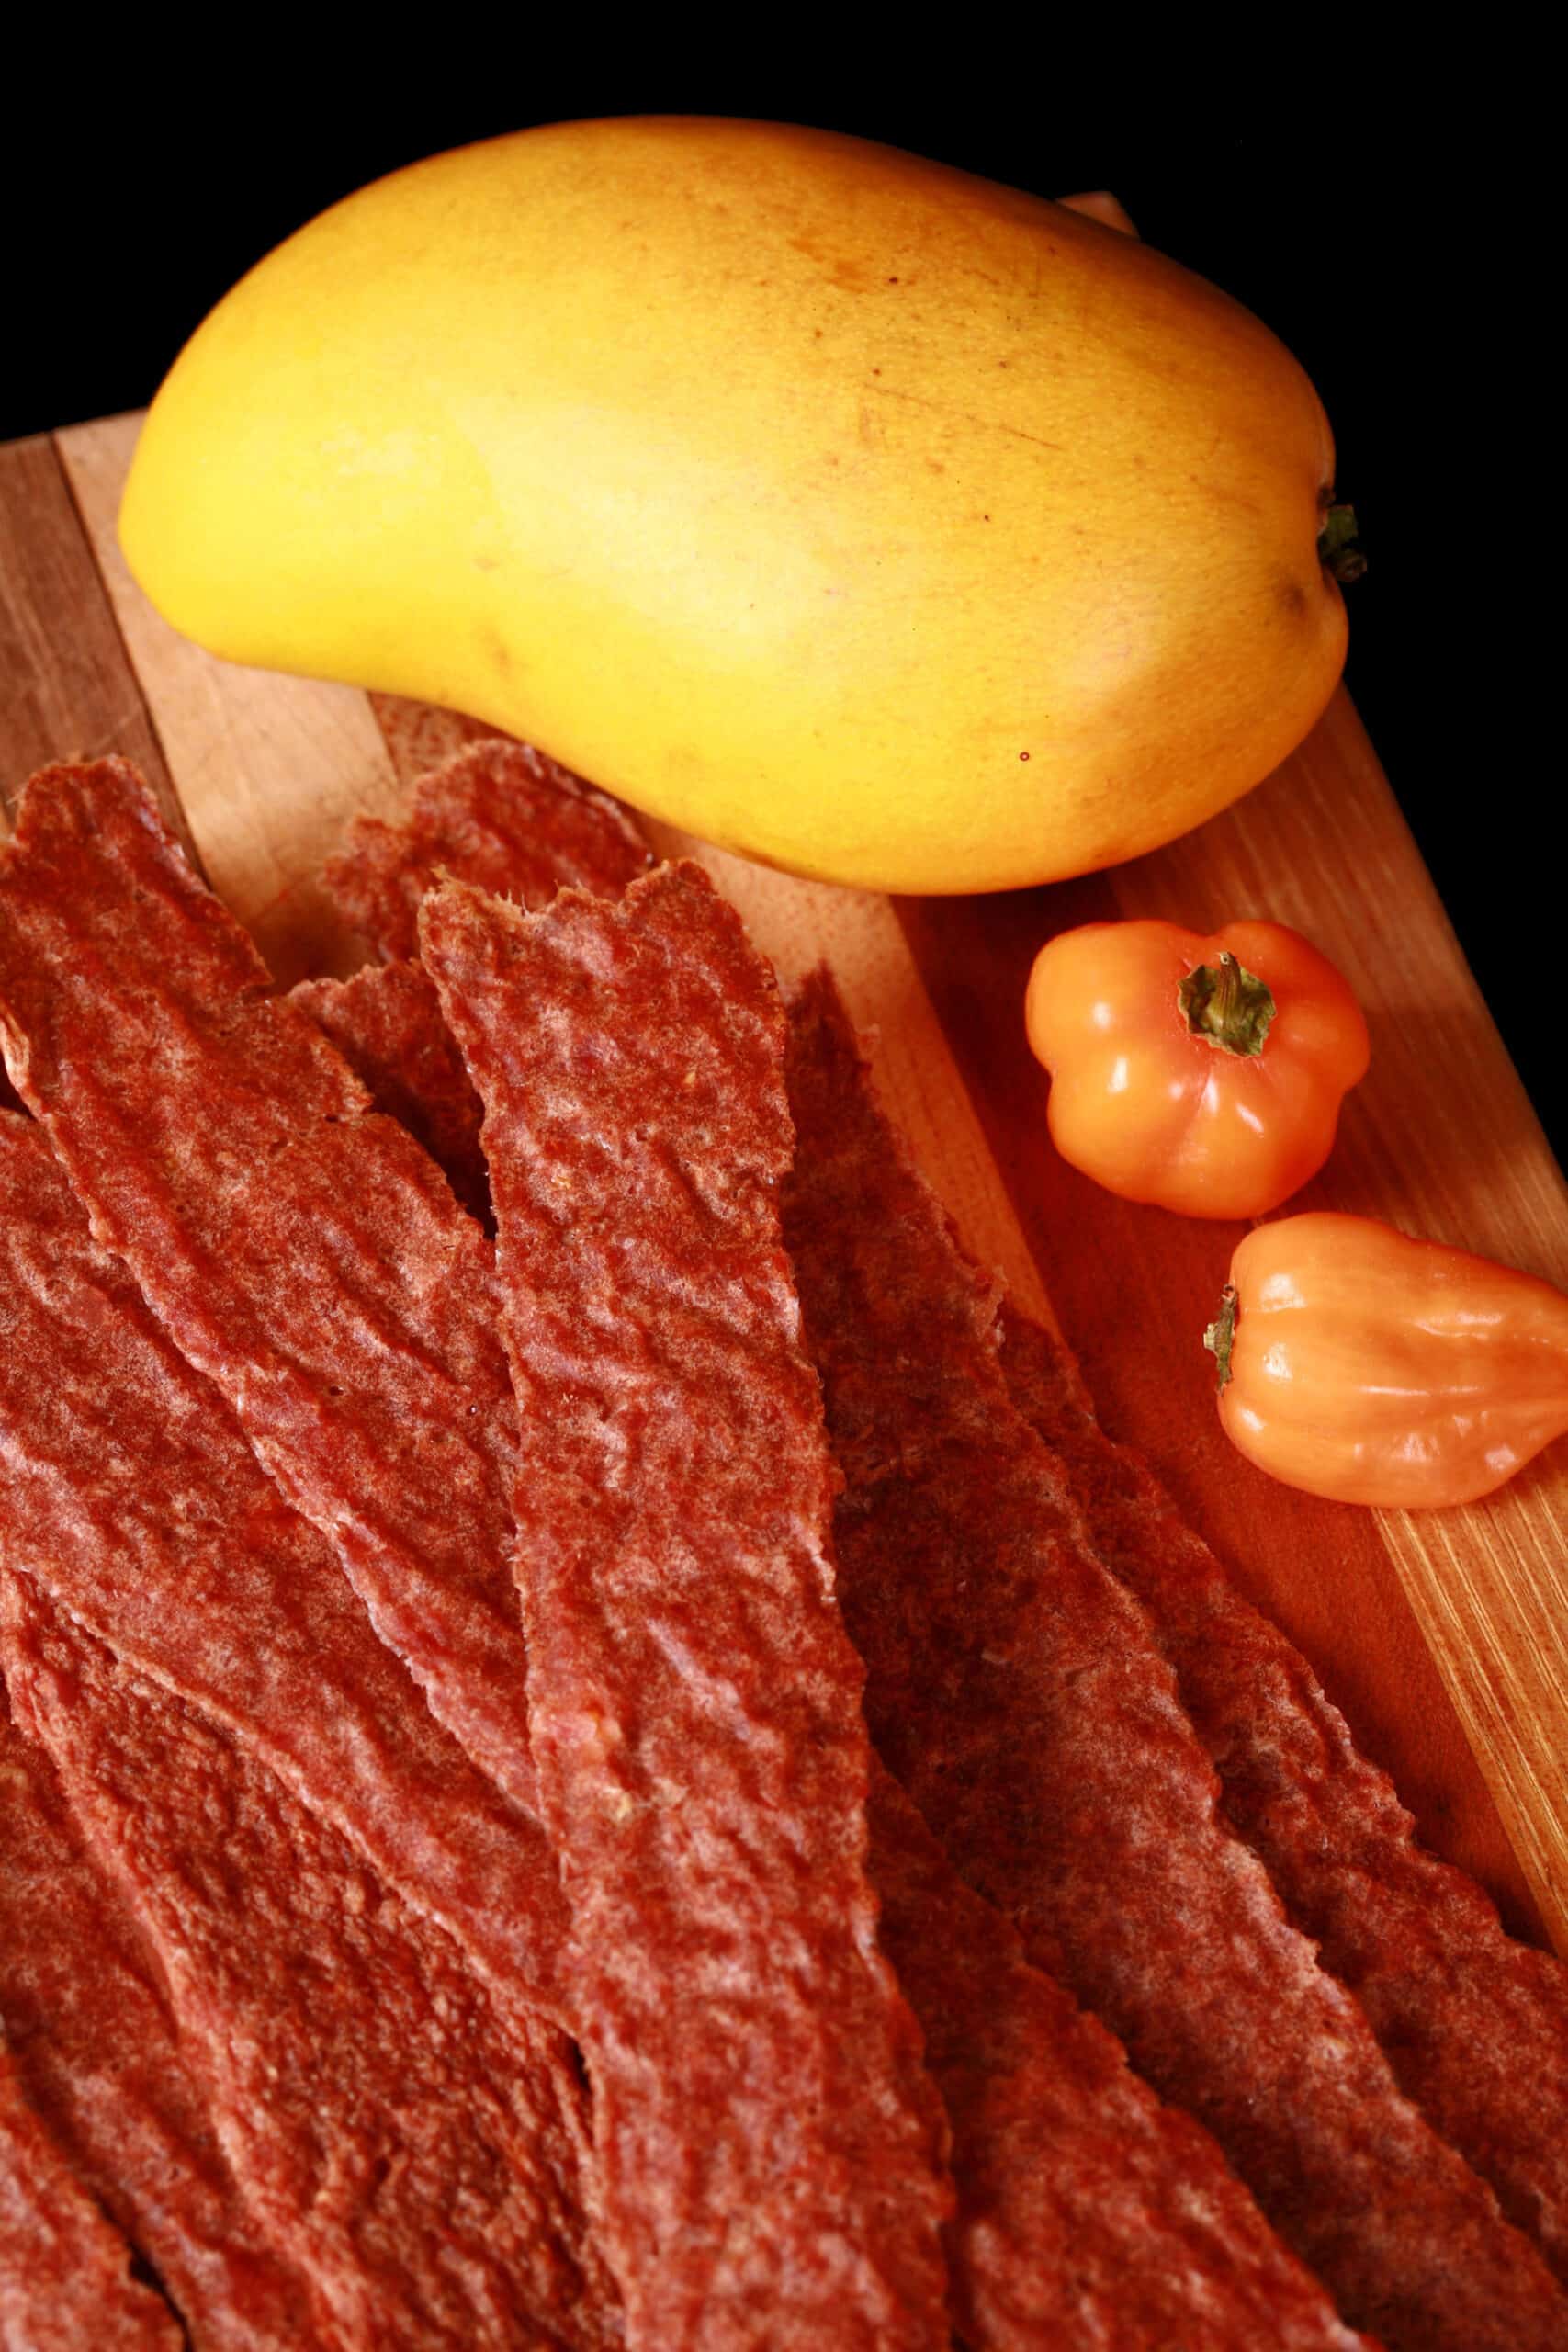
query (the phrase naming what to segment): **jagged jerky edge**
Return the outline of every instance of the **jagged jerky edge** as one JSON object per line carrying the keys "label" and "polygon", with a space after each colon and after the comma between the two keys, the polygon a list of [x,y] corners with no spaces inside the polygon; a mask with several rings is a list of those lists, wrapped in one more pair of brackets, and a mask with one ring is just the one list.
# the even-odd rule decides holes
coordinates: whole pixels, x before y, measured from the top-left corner
{"label": "jagged jerky edge", "polygon": [[[18,2087],[86,2193],[152,2266],[197,2344],[220,2352],[304,2352],[317,2343],[303,2287],[290,2261],[275,2255],[241,2194],[215,2140],[204,2088],[169,2020],[158,1970],[120,1889],[89,1852],[48,1757],[12,1723],[5,1680],[0,1677],[0,2023]],[[98,2337],[85,2332],[66,2341],[94,2346]]]}
{"label": "jagged jerky edge", "polygon": [[1003,1317],[1002,1367],[1016,1406],[1050,1447],[1069,1481],[1100,1555],[1144,1607],[1223,1784],[1227,1820],[1260,1858],[1298,1925],[1319,1944],[1322,1962],[1356,1992],[1404,2089],[1495,2188],[1508,2216],[1537,2237],[1560,2278],[1568,2278],[1568,1971],[1560,1961],[1509,1939],[1486,1894],[1461,1872],[1423,1850],[1389,1777],[1358,1754],[1348,1728],[1291,1641],[1244,1598],[1135,1453],[1111,1442],[1093,1418],[1065,1351],[1039,1327],[1012,1313]]}
{"label": "jagged jerky edge", "polygon": [[13,1080],[52,1140],[101,1239],[122,1257],[184,1354],[220,1386],[286,1498],[331,1542],[381,1636],[422,1683],[433,1710],[503,1792],[531,1810],[536,1797],[525,1735],[524,1649],[506,1553],[517,1421],[494,1308],[492,1256],[484,1235],[407,1133],[368,1109],[364,1091],[305,1012],[265,993],[266,975],[247,935],[194,876],[134,769],[114,760],[47,770],[28,786],[0,863],[0,1027]]}
{"label": "jagged jerky edge", "polygon": [[650,854],[634,821],[619,804],[526,744],[492,737],[468,745],[417,779],[405,814],[393,821],[362,815],[351,823],[345,842],[323,868],[322,882],[345,919],[389,960],[416,956],[419,903],[446,867],[491,890],[536,910],[566,886],[614,897],[650,864]]}
{"label": "jagged jerky edge", "polygon": [[6,2048],[0,2042],[0,2344],[25,2347],[29,2352],[180,2352],[183,2334],[170,2308],[153,2290],[132,2276],[132,2249],[79,2183],[57,2144],[25,2099]]}
{"label": "jagged jerky edge", "polygon": [[315,1022],[365,1087],[376,1110],[403,1125],[446,1175],[458,1199],[481,1223],[490,1221],[489,1192],[479,1136],[481,1110],[458,1049],[441,1015],[433,983],[418,962],[400,961],[367,966],[345,980],[312,979],[295,984],[288,1000]]}
{"label": "jagged jerky edge", "polygon": [[1326,2281],[1346,2318],[1398,2347],[1542,2347],[1566,2340],[1568,2304],[1529,2240],[1503,2221],[1489,2190],[1403,2097],[1359,2007],[1291,1926],[1260,1864],[1223,1826],[1216,1781],[1140,1610],[1092,1553],[1045,1448],[1011,1406],[997,1357],[995,1292],[959,1254],[942,1212],[880,1111],[830,986],[821,976],[804,991],[793,1021],[789,1083],[799,1144],[784,1222],[845,1487],[835,1520],[844,1620],[868,1665],[867,1711],[879,1747],[963,1873],[1018,1924],[1028,1951],[1111,2024],[1154,2087],[1205,2121],[1278,2229]]}
{"label": "jagged jerky edge", "polygon": [[222,1733],[164,1691],[128,1679],[109,1652],[62,1617],[21,1577],[0,1589],[0,1654],[17,1713],[50,1752],[79,1823],[132,1905],[162,1963],[183,2041],[199,2059],[219,2139],[259,2222],[305,2272],[324,2331],[368,2352],[537,2346],[609,2346],[619,2339],[618,2312],[598,2267],[580,2190],[581,2084],[523,2007],[498,2007],[444,1933],[391,1895],[342,1841]]}
{"label": "jagged jerky edge", "polygon": [[516,1567],[528,1642],[530,1719],[542,1796],[571,1909],[580,2034],[592,2075],[606,2225],[634,2345],[872,2346],[945,2346],[940,2110],[918,2067],[917,2029],[876,1947],[875,1905],[863,1871],[866,1753],[859,1671],[832,1600],[829,1465],[776,1216],[776,1186],[792,1148],[782,1081],[783,1021],[771,975],[698,868],[662,869],[613,904],[570,891],[535,917],[455,883],[425,899],[421,949],[483,1101],[505,1326],[521,1410]]}
{"label": "jagged jerky edge", "polygon": [[128,1663],[219,1719],[364,1853],[381,1878],[445,1923],[491,1981],[552,2008],[562,1999],[557,1969],[566,1917],[554,1860],[536,1821],[502,1798],[435,1721],[403,1667],[379,1641],[326,1543],[286,1502],[260,1466],[219,1390],[186,1362],[117,1258],[93,1240],[81,1207],[37,1123],[0,1114],[0,1415],[6,1466],[0,1555]]}

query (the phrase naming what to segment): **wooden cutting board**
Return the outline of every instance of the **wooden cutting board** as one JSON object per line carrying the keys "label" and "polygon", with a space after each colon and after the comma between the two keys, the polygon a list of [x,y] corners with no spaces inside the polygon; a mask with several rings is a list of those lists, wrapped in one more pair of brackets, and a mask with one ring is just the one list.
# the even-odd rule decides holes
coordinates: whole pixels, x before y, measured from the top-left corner
{"label": "wooden cutting board", "polygon": [[[1002,1269],[1022,1304],[1054,1317],[1078,1352],[1109,1430],[1142,1449],[1243,1585],[1299,1642],[1371,1755],[1392,1770],[1428,1843],[1483,1881],[1516,1931],[1568,1951],[1568,1440],[1489,1502],[1445,1514],[1370,1513],[1296,1496],[1247,1465],[1220,1433],[1201,1338],[1242,1227],[1195,1224],[1116,1201],[1063,1165],[1045,1134],[1043,1080],[1022,1039],[1021,992],[1032,953],[1056,929],[1112,914],[1171,915],[1206,931],[1231,915],[1269,916],[1300,927],[1344,969],[1368,1009],[1371,1073],[1348,1103],[1331,1167],[1292,1205],[1353,1209],[1501,1258],[1568,1287],[1568,1193],[1354,710],[1342,692],[1305,746],[1242,804],[1168,849],[1086,881],[985,899],[900,902],[794,880],[702,850],[770,953],[792,974],[828,955],[861,1022],[873,1027],[881,1080],[973,1252]],[[315,882],[320,863],[356,808],[394,809],[411,776],[475,729],[448,713],[220,664],[174,636],[131,584],[114,539],[117,501],[140,422],[128,415],[0,448],[0,786],[9,806],[31,769],[53,758],[120,750],[142,764],[213,886],[254,931],[281,981],[357,960]]]}

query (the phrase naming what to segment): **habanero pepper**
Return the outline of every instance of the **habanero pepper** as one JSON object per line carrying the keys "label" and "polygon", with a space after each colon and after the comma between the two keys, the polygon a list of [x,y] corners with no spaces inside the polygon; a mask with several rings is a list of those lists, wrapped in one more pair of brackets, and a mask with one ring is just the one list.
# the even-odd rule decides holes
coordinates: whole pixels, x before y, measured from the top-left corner
{"label": "habanero pepper", "polygon": [[1342,1096],[1364,1076],[1370,1056],[1366,1023],[1348,982],[1321,953],[1284,924],[1245,920],[1206,936],[1162,920],[1089,924],[1060,934],[1040,950],[1028,984],[1026,1019],[1032,1049],[1052,1075],[1046,1116],[1055,1146],[1069,1162],[1115,1193],[1198,1217],[1237,1218],[1258,1216],[1279,1205],[1318,1170],[1333,1147]]}
{"label": "habanero pepper", "polygon": [[1258,1227],[1235,1249],[1219,1317],[1204,1336],[1219,1364],[1219,1418],[1235,1444],[1256,1464],[1280,1481],[1334,1500],[1413,1509],[1470,1502],[1495,1489],[1568,1427],[1568,1296],[1543,1280],[1454,1248],[1412,1238],[1370,1217],[1311,1212]]}

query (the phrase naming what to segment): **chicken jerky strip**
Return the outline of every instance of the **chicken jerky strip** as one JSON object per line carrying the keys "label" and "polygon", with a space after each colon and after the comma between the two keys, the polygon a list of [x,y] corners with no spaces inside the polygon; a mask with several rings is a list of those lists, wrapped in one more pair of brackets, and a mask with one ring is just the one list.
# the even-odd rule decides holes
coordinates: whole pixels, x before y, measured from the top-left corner
{"label": "chicken jerky strip", "polygon": [[651,864],[650,852],[632,819],[621,806],[530,746],[501,737],[468,744],[417,780],[405,815],[393,821],[361,815],[350,827],[344,845],[326,865],[322,881],[343,915],[389,960],[416,956],[419,905],[444,868],[536,910],[568,885],[612,898]]}
{"label": "chicken jerky strip", "polygon": [[[0,2025],[19,2089],[89,2196],[155,2271],[200,2352],[307,2352],[318,2344],[303,2284],[291,2263],[277,2258],[242,2197],[217,2143],[204,2089],[171,2025],[157,1969],[120,1888],[89,1853],[46,1754],[13,1724],[0,1680]],[[99,2337],[85,2332],[73,2342],[96,2346]]]}
{"label": "chicken jerky strip", "polygon": [[997,1357],[995,1295],[959,1254],[941,1210],[880,1112],[829,984],[820,978],[805,990],[792,1023],[791,1098],[799,1141],[784,1225],[845,1487],[835,1521],[844,1619],[867,1664],[867,1712],[878,1746],[962,1872],[1019,1926],[1028,1951],[1111,2025],[1149,2082],[1206,2122],[1280,2233],[1326,2281],[1347,2319],[1399,2347],[1542,2347],[1568,2341],[1568,2303],[1529,2240],[1503,2221],[1490,2191],[1403,2097],[1359,2007],[1290,1925],[1260,1863],[1224,1828],[1215,1779],[1140,1610],[1093,1555],[1049,1454],[1011,1407]]}
{"label": "chicken jerky strip", "polygon": [[446,1926],[491,1982],[553,2004],[565,1912],[555,1863],[536,1822],[502,1798],[434,1720],[401,1666],[381,1644],[325,1542],[281,1499],[218,1390],[185,1362],[118,1259],[92,1239],[84,1213],[37,1123],[0,1114],[0,1457],[5,1462],[0,1562],[32,1576],[62,1608],[133,1668],[215,1716],[359,1849],[383,1880]]}
{"label": "chicken jerky strip", "polygon": [[[619,2315],[587,2233],[580,2177],[586,2143],[581,2086],[564,2069],[553,2075],[529,2012],[497,2008],[445,1934],[390,1895],[337,1838],[228,1738],[165,1692],[128,1679],[109,1654],[16,1577],[0,1589],[0,1644],[14,1702],[28,1729],[50,1750],[79,1821],[126,1891],[163,1962],[182,2037],[199,2055],[223,2149],[264,2224],[305,2271],[330,2340],[370,2352],[537,2346],[609,2346],[619,2339]],[[541,2128],[542,2085],[554,2079],[560,2094],[556,2114]]]}
{"label": "chicken jerky strip", "polygon": [[1008,1314],[1001,1361],[1014,1404],[1047,1443],[1070,1481],[1099,1554],[1146,1611],[1191,1719],[1220,1775],[1228,1823],[1262,1860],[1297,1925],[1319,1944],[1321,1962],[1356,1992],[1404,2091],[1494,2187],[1508,2217],[1536,2236],[1559,2277],[1568,2280],[1568,1968],[1506,1936],[1490,1899],[1465,1875],[1423,1850],[1390,1779],[1358,1754],[1349,1730],[1290,1640],[1238,1592],[1201,1538],[1185,1525],[1144,1462],[1101,1431],[1064,1350],[1040,1327]]}
{"label": "chicken jerky strip", "polygon": [[1042,2345],[1134,2352],[1252,2352],[1361,2346],[1367,2341],[1340,2324],[1322,2290],[1286,2251],[1199,2124],[1161,2104],[1128,2067],[1119,2042],[1051,1979],[1026,1963],[1016,1930],[953,1872],[910,1801],[880,1766],[874,1765],[868,1805],[873,1877],[882,1905],[882,1940],[924,2032],[927,2062],[951,2118],[958,2211],[948,2226],[953,2314],[959,2340],[977,2352],[1033,2352]]}
{"label": "chicken jerky strip", "polygon": [[521,1411],[516,1568],[529,1652],[529,1711],[540,1791],[571,1909],[579,2035],[590,2065],[609,2250],[626,2297],[628,2341],[645,2346],[945,2346],[939,2111],[918,2063],[918,2032],[877,1947],[875,1905],[864,1875],[866,1747],[859,1669],[838,1617],[829,1556],[830,1476],[815,1379],[804,1357],[774,1197],[792,1144],[783,1089],[784,1022],[771,975],[698,868],[661,869],[613,904],[570,891],[535,917],[455,883],[424,900],[421,949],[483,1101],[504,1317]]}
{"label": "chicken jerky strip", "polygon": [[[959,2209],[947,2232],[952,2307],[966,2345],[1000,2347],[1049,2341],[1162,2352],[1174,2340],[1189,2347],[1355,2342],[1314,2283],[1285,2250],[1200,2126],[1161,2103],[1126,2066],[1124,2052],[1105,2028],[1023,1961],[1015,1930],[948,1867],[908,1800],[883,1772],[874,1775],[867,1867],[883,1908],[883,1939],[914,2010],[953,2127],[952,2165]],[[368,967],[349,983],[302,983],[293,997],[312,1006],[383,1109],[402,1119],[443,1163],[461,1198],[489,1204],[478,1099],[423,968],[406,962]],[[488,865],[482,876],[467,870],[462,842],[447,842],[451,875],[521,897],[525,878]]]}
{"label": "chicken jerky strip", "polygon": [[0,863],[0,1030],[14,1080],[51,1138],[101,1239],[122,1257],[176,1345],[226,1396],[255,1451],[290,1501],[331,1542],[381,1637],[422,1683],[433,1711],[502,1791],[531,1809],[536,1794],[526,1739],[524,1648],[507,1558],[517,1420],[496,1318],[490,1244],[431,1162],[398,1125],[368,1111],[363,1089],[304,1012],[265,994],[266,974],[248,936],[191,872],[134,769],[109,760],[47,770],[28,786]]}
{"label": "chicken jerky strip", "polygon": [[0,2346],[28,2352],[181,2352],[182,2332],[166,2302],[131,2275],[131,2248],[77,2181],[64,2157],[25,2099],[6,2049],[0,2043]]}

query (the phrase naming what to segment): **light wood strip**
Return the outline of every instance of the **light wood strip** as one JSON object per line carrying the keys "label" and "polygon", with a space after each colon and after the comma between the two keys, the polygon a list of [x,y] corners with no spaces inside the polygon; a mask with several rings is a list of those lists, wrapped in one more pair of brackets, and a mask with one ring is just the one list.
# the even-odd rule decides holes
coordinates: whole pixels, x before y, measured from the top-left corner
{"label": "light wood strip", "polygon": [[149,779],[168,818],[191,847],[189,832],[174,794],[168,771],[52,440],[44,435],[0,447],[0,834],[8,830],[8,811],[31,773],[52,761],[118,752],[136,762]]}
{"label": "light wood strip", "polygon": [[309,970],[351,968],[357,951],[318,886],[320,865],[355,809],[393,807],[399,793],[392,766],[366,696],[356,691],[215,662],[164,624],[135,586],[120,555],[115,528],[120,492],[141,418],[128,415],[69,429],[55,436],[96,559],[212,885],[253,932],[276,978],[287,983]]}

